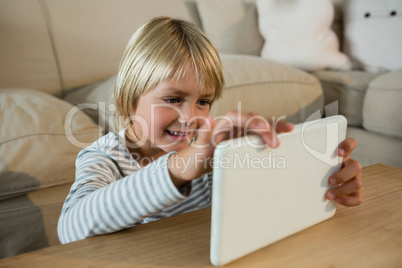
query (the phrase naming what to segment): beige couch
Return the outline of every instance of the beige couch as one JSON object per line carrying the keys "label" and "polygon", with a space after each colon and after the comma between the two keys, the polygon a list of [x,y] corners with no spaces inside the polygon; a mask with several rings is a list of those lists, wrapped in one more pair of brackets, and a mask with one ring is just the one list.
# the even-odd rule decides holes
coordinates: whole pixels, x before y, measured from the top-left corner
{"label": "beige couch", "polygon": [[[0,0],[0,34],[2,38],[0,45],[0,89],[0,224],[0,258],[58,244],[56,226],[61,207],[74,179],[74,161],[79,151],[107,131],[114,130],[111,119],[114,109],[112,94],[113,82],[122,53],[130,36],[147,19],[161,15],[179,17],[190,20],[203,28],[201,8],[197,0],[108,1],[110,2],[67,0],[16,1]],[[337,76],[337,72],[324,71],[311,73],[257,56],[264,40],[258,35],[257,12],[253,1],[241,2],[248,23],[237,23],[238,28],[231,32],[229,37],[238,35],[236,31],[253,28],[255,39],[246,41],[251,45],[241,46],[242,54],[224,47],[228,42],[219,45],[227,83],[222,98],[215,103],[211,113],[218,116],[229,109],[240,109],[244,111],[256,111],[268,117],[286,116],[288,120],[297,123],[305,120],[316,111],[324,112],[324,104],[339,99],[339,112],[344,114],[350,119],[364,116],[361,107],[367,86],[378,76],[373,74],[347,72]],[[349,132],[362,144],[354,155],[365,164],[382,162],[401,167],[401,139],[366,131],[357,120]],[[352,85],[357,82],[362,83],[360,88]],[[360,74],[365,80],[359,80]]]}
{"label": "beige couch", "polygon": [[[400,49],[394,47],[402,45],[402,37],[400,33],[402,29],[402,10],[398,10],[399,18],[392,15],[397,2],[401,8],[401,1],[396,1],[388,7],[384,1],[368,1],[356,0],[347,9],[343,0],[334,0],[335,6],[335,16],[333,27],[341,43],[341,49],[345,51],[360,68],[347,71],[334,71],[328,70],[312,72],[320,80],[324,92],[326,105],[338,101],[338,111],[348,119],[348,136],[354,138],[359,142],[352,156],[357,159],[365,166],[377,163],[382,163],[397,167],[402,169],[402,118],[402,53]],[[399,62],[399,69],[389,70],[377,67],[378,71],[372,66],[366,67],[369,71],[360,70],[363,60],[355,59],[363,53],[354,50],[359,49],[366,43],[370,44],[364,53],[372,53],[381,58],[395,57],[395,61]],[[388,32],[383,30],[388,28]]]}

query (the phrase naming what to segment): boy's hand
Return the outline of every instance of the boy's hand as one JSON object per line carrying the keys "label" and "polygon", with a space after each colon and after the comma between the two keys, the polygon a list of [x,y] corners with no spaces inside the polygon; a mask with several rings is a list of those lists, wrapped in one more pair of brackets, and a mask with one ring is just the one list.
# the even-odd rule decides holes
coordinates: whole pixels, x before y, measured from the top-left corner
{"label": "boy's hand", "polygon": [[[214,151],[217,145],[221,142],[229,139],[243,136],[252,133],[259,135],[264,143],[273,148],[279,147],[280,142],[276,135],[279,132],[290,132],[294,127],[294,125],[283,121],[272,122],[261,116],[256,113],[250,113],[246,114],[233,110],[220,117],[215,119],[211,116],[199,119],[196,141],[186,148],[170,156],[169,161],[169,171],[174,184],[177,186],[187,181],[200,177],[201,175],[212,171],[212,160]],[[186,163],[185,170],[176,163]]]}
{"label": "boy's hand", "polygon": [[341,170],[334,174],[329,177],[328,183],[332,186],[337,186],[327,192],[326,196],[329,200],[333,200],[345,206],[352,206],[361,205],[363,198],[363,188],[362,181],[361,164],[355,160],[350,157],[351,152],[353,151],[357,144],[356,139],[348,138],[339,145],[338,150],[338,155],[343,157],[343,161]]}
{"label": "boy's hand", "polygon": [[202,122],[198,131],[198,135],[197,139],[194,143],[195,147],[205,147],[205,153],[212,157],[216,146],[223,141],[243,136],[252,133],[259,135],[263,142],[270,147],[275,148],[279,146],[280,142],[276,134],[279,132],[290,132],[294,127],[294,125],[283,121],[279,121],[273,122],[256,113],[241,113],[235,110],[227,112],[224,116],[214,118],[210,116]]}

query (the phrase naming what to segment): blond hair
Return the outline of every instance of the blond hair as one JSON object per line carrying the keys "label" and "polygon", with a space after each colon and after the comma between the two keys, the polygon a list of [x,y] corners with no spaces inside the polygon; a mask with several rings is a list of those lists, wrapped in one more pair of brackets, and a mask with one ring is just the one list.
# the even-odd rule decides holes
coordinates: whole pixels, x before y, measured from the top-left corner
{"label": "blond hair", "polygon": [[116,113],[129,133],[132,132],[130,116],[135,109],[141,95],[145,94],[154,88],[160,83],[168,79],[181,79],[185,74],[185,70],[192,69],[196,78],[197,82],[201,89],[211,88],[215,89],[215,99],[220,96],[224,83],[224,78],[219,54],[213,45],[205,35],[198,27],[191,23],[183,20],[166,17],[157,17],[146,22],[131,38],[125,50],[120,65],[115,86],[115,95]]}

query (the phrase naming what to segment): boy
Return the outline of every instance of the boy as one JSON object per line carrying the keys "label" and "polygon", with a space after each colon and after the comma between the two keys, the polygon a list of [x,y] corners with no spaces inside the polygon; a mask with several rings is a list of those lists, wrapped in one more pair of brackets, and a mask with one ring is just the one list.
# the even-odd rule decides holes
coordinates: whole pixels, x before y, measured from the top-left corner
{"label": "boy", "polygon": [[[102,137],[92,145],[80,152],[76,162],[76,179],[63,207],[58,226],[58,232],[61,243],[66,243],[96,235],[114,232],[138,224],[144,223],[210,206],[212,183],[210,160],[217,144],[224,140],[246,134],[251,131],[259,135],[269,147],[279,147],[279,141],[276,137],[276,132],[284,132],[293,130],[293,125],[280,121],[275,126],[255,113],[245,114],[230,110],[220,121],[208,116],[213,101],[220,96],[224,83],[224,79],[219,55],[211,43],[200,30],[190,23],[161,16],[147,22],[133,35],[126,48],[117,77],[115,88],[115,101],[118,115],[124,123],[124,129],[117,134],[110,133]],[[358,205],[362,200],[361,169],[359,163],[349,157],[357,143],[352,139],[347,139],[339,146],[339,155],[344,157],[342,170],[330,177],[329,184],[336,186],[327,193],[327,198],[347,206]]]}

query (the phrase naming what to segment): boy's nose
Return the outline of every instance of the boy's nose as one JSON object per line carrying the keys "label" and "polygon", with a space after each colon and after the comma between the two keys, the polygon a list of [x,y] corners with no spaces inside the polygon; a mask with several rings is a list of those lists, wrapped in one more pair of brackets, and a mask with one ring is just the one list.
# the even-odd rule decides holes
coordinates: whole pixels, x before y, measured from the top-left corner
{"label": "boy's nose", "polygon": [[195,108],[193,107],[184,107],[181,111],[181,113],[178,120],[181,124],[187,124],[189,125],[193,119],[194,116],[196,116],[195,112]]}

